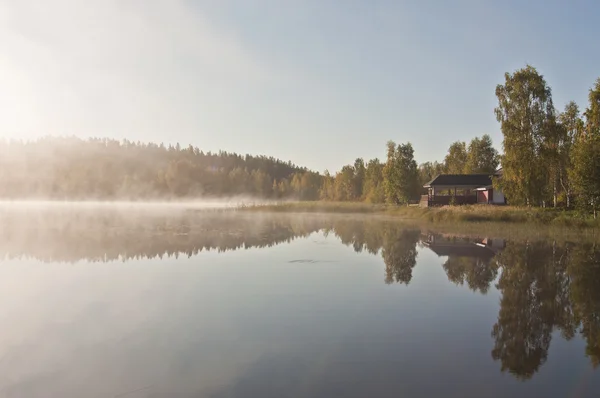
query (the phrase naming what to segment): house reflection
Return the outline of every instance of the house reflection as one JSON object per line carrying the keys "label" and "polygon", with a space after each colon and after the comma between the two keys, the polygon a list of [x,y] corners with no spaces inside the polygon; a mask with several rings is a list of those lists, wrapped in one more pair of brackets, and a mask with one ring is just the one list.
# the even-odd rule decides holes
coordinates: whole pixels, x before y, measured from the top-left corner
{"label": "house reflection", "polygon": [[439,234],[426,234],[422,240],[423,244],[440,257],[450,256],[465,257],[472,257],[484,259],[491,259],[500,251],[506,247],[506,243],[504,239],[494,238],[488,238],[478,239]]}
{"label": "house reflection", "polygon": [[498,274],[498,264],[493,260],[496,255],[506,247],[506,243],[503,239],[489,238],[478,239],[438,234],[427,234],[422,239],[422,244],[440,257],[447,257],[443,267],[450,281],[458,285],[466,284],[473,290],[486,294],[491,284],[496,278]]}

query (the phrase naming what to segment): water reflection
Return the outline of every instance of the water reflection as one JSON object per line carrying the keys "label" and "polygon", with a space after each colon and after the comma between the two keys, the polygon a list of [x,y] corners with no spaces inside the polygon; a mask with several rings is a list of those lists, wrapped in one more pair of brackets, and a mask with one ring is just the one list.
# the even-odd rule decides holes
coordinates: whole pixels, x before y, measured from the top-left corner
{"label": "water reflection", "polygon": [[496,278],[498,274],[498,269],[497,262],[493,261],[494,257],[505,247],[505,241],[501,239],[483,239],[479,241],[463,237],[449,236],[444,236],[437,234],[428,234],[424,240],[425,245],[440,257],[444,256],[448,258],[443,265],[449,280],[458,285],[467,284],[471,290],[478,291],[484,294],[489,290],[491,284]]}
{"label": "water reflection", "polygon": [[554,329],[560,330],[564,336],[569,338],[573,336],[575,327],[573,320],[572,306],[569,297],[567,278],[568,274],[565,260],[569,250],[565,247],[549,247],[543,242],[510,244],[495,259],[498,266],[502,266],[502,273],[496,286],[502,294],[498,319],[491,332],[496,342],[492,353],[493,358],[501,361],[503,371],[508,371],[521,378],[530,378],[546,361]]}
{"label": "water reflection", "polygon": [[372,254],[381,254],[385,265],[385,283],[389,284],[394,282],[408,284],[412,278],[412,270],[416,266],[418,253],[417,248],[421,234],[419,229],[411,228],[404,225],[388,221],[359,221],[333,219],[326,231],[333,233],[345,244],[353,247],[356,252],[361,252],[365,250]]}
{"label": "water reflection", "polygon": [[595,368],[600,364],[600,252],[596,245],[581,245],[573,250],[567,266],[567,276],[563,282],[565,284],[569,283],[567,289],[570,287],[568,296],[572,304],[569,320],[572,331],[578,326],[581,334],[585,337],[587,343],[586,354],[591,360]]}
{"label": "water reflection", "polygon": [[336,236],[341,242],[359,252],[365,251],[382,257],[385,267],[383,281],[388,284],[397,283],[407,285],[411,283],[420,251],[429,251],[437,255],[449,281],[485,295],[494,287],[501,296],[497,319],[491,331],[493,342],[491,357],[500,363],[501,370],[521,379],[530,379],[547,361],[552,339],[559,331],[562,338],[569,340],[580,334],[586,342],[585,353],[595,368],[600,364],[600,248],[591,243],[521,242],[492,239],[477,239],[423,232],[391,221],[355,220],[317,216],[289,216],[257,217],[252,215],[186,212],[145,213],[132,210],[74,211],[0,211],[0,256],[11,259],[32,258],[47,262],[71,262],[83,260],[98,262],[185,255],[192,256],[204,250],[223,251],[277,245],[319,231]]}
{"label": "water reflection", "polygon": [[120,209],[116,208],[88,209],[83,208],[37,209],[0,208],[0,257],[12,259],[31,258],[45,262],[74,262],[78,261],[101,262],[120,260],[160,258],[183,255],[190,257],[202,251],[211,250],[223,251],[267,247],[301,238],[319,230],[324,225],[318,218],[262,217],[191,211],[146,211],[133,208]]}
{"label": "water reflection", "polygon": [[497,320],[491,332],[494,342],[492,357],[501,363],[501,371],[506,371],[521,379],[530,379],[546,361],[554,330],[559,332],[563,339],[570,340],[579,332],[587,342],[586,353],[595,368],[600,362],[600,250],[593,244],[558,244],[554,242],[510,242],[461,238],[454,237],[443,239],[429,237],[425,242],[430,249],[440,256],[448,257],[443,266],[450,281],[461,285],[466,282],[470,289],[485,294],[499,274],[495,287],[501,294],[500,307]]}

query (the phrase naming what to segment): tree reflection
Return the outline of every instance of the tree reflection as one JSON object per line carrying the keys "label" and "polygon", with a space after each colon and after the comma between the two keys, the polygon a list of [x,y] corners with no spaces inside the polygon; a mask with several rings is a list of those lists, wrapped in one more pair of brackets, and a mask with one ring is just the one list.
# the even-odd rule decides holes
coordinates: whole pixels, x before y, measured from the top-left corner
{"label": "tree reflection", "polygon": [[90,262],[125,261],[129,260],[186,256],[191,257],[203,251],[214,250],[221,252],[232,250],[267,247],[291,241],[318,231],[332,233],[357,252],[381,253],[386,266],[386,282],[410,282],[417,255],[416,245],[419,239],[419,231],[396,223],[375,221],[353,220],[315,215],[292,216],[288,215],[258,215],[241,212],[208,212],[177,210],[144,210],[131,206],[123,208],[106,206],[94,207],[66,207],[55,208],[0,208],[0,258],[32,258],[46,262],[74,262],[84,260]]}
{"label": "tree reflection", "polygon": [[498,261],[503,264],[507,264],[497,285],[498,289],[503,292],[497,322],[494,326],[492,332],[495,342],[491,357],[502,362],[502,371],[508,371],[520,378],[530,378],[546,360],[551,338],[552,324],[548,316],[550,312],[546,306],[551,295],[550,287],[546,280],[543,268],[543,258],[545,251],[538,246],[528,244],[523,246],[509,246],[504,252],[499,255]]}
{"label": "tree reflection", "polygon": [[575,320],[580,326],[580,331],[587,343],[586,350],[586,354],[590,359],[595,368],[600,364],[600,253],[599,248],[595,245],[581,245],[576,247],[573,253],[573,258],[568,267],[568,272],[571,279],[571,293],[570,297],[573,304],[574,316]]}
{"label": "tree reflection", "polygon": [[383,242],[382,256],[385,264],[385,282],[388,284],[395,282],[407,284],[412,280],[412,270],[416,265],[417,251],[416,247],[420,236],[420,231],[407,229],[401,230],[397,228],[387,229],[384,235]]}
{"label": "tree reflection", "polygon": [[459,285],[467,284],[471,290],[480,292],[484,295],[488,291],[492,281],[496,280],[498,269],[494,263],[488,259],[484,259],[476,257],[470,257],[450,256],[443,265],[449,280]]}
{"label": "tree reflection", "polygon": [[501,361],[503,371],[508,371],[519,378],[529,379],[546,360],[552,336],[552,332],[555,328],[561,331],[563,336],[568,339],[573,337],[576,329],[568,292],[569,286],[566,268],[568,261],[570,248],[566,246],[559,247],[555,244],[551,246],[541,242],[512,243],[496,257],[497,263],[502,266],[502,273],[496,286],[502,294],[498,319],[492,330],[495,343],[492,353],[493,359]]}
{"label": "tree reflection", "polygon": [[89,262],[124,261],[133,259],[175,257],[182,255],[190,257],[206,250],[224,251],[257,247],[268,247],[306,236],[323,228],[325,222],[315,217],[256,217],[237,214],[175,210],[167,211],[141,211],[134,208],[120,209],[113,208],[77,209],[42,209],[0,210],[0,258],[32,258],[47,262],[74,262],[84,260]]}
{"label": "tree reflection", "polygon": [[491,284],[496,278],[498,274],[498,267],[496,262],[492,261],[497,251],[501,250],[504,246],[504,240],[475,240],[467,237],[445,236],[438,234],[429,234],[423,238],[424,245],[430,249],[439,256],[447,258],[443,265],[442,265],[449,280],[458,285],[462,285],[466,283],[472,290],[481,292],[483,294],[487,293]]}
{"label": "tree reflection", "polygon": [[417,244],[420,240],[420,230],[396,222],[384,221],[337,220],[332,226],[330,230],[334,232],[344,244],[353,247],[356,252],[366,251],[372,254],[381,253],[385,266],[385,281],[388,285],[394,282],[408,284],[412,279],[412,271],[417,262]]}
{"label": "tree reflection", "polygon": [[31,257],[43,261],[73,262],[82,260],[99,262],[185,255],[190,257],[206,250],[224,251],[272,246],[320,231],[337,236],[341,242],[357,252],[367,252],[381,257],[385,265],[384,283],[410,284],[417,262],[419,247],[427,247],[444,259],[442,265],[449,281],[483,294],[491,290],[493,281],[501,296],[499,312],[491,333],[494,340],[491,357],[500,363],[503,372],[508,372],[521,379],[531,378],[547,360],[553,332],[558,330],[566,340],[581,336],[586,342],[586,353],[594,367],[600,365],[600,247],[593,244],[559,244],[555,242],[504,242],[431,234],[422,236],[420,230],[395,222],[370,219],[353,219],[315,215],[291,216],[258,216],[241,212],[231,213],[183,211],[173,212],[144,212],[130,208],[126,210],[36,210],[10,211],[0,209],[0,257],[9,258]]}
{"label": "tree reflection", "polygon": [[493,254],[484,250],[487,246],[473,239],[430,235],[422,241],[433,251],[446,259],[443,266],[449,281],[459,285],[466,284],[471,290],[486,293],[495,279],[500,275],[495,286],[501,294],[500,307],[497,320],[492,329],[494,344],[491,354],[493,358],[501,363],[501,370],[508,372],[520,379],[530,379],[547,360],[553,332],[559,331],[564,339],[569,340],[579,334],[587,341],[586,354],[595,368],[600,362],[600,247],[590,244],[558,244],[554,242],[507,242],[505,247]]}

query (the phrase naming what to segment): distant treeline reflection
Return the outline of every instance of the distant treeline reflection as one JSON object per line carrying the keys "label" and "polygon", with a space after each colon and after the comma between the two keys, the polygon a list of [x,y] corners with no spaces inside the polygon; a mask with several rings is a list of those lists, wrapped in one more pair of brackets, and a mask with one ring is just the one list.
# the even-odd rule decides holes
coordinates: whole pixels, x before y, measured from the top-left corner
{"label": "distant treeline reflection", "polygon": [[41,210],[22,208],[17,211],[4,209],[0,210],[0,256],[9,259],[19,259],[30,258],[45,262],[101,262],[186,256],[191,257],[203,251],[216,250],[221,252],[231,250],[268,247],[293,240],[319,230],[322,224],[310,219],[303,219],[246,217],[240,214],[225,214],[217,212],[179,211],[140,211],[133,209],[63,209]]}
{"label": "distant treeline reflection", "polygon": [[449,280],[458,285],[465,285],[473,291],[486,294],[494,282],[501,295],[499,314],[491,333],[495,342],[491,354],[494,360],[500,361],[502,370],[522,379],[530,379],[547,360],[553,331],[558,331],[567,341],[579,334],[587,341],[586,354],[595,368],[600,364],[600,248],[592,243],[560,243],[554,242],[481,240],[424,233],[393,221],[355,220],[308,215],[298,216],[284,215],[259,217],[236,213],[212,213],[187,211],[146,213],[132,210],[72,211],[46,211],[23,208],[0,211],[0,256],[6,259],[31,258],[46,262],[74,262],[83,260],[91,262],[124,261],[135,259],[192,256],[206,250],[223,251],[274,246],[319,231],[334,235],[357,252],[366,252],[381,256],[385,265],[384,282],[410,284],[419,252],[427,248],[444,259],[442,266]]}

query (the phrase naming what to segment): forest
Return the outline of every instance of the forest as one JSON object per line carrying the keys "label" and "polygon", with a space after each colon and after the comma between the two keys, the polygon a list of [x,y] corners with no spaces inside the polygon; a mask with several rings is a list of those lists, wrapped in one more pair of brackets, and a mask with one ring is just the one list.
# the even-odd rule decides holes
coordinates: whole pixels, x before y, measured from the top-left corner
{"label": "forest", "polygon": [[415,201],[422,192],[422,185],[439,174],[491,173],[501,166],[503,170],[503,178],[494,182],[503,190],[510,204],[517,205],[572,208],[576,207],[595,213],[600,201],[600,77],[589,91],[587,105],[583,113],[575,102],[571,101],[559,111],[552,102],[552,90],[543,77],[533,66],[528,66],[504,75],[504,83],[497,86],[495,92],[498,102],[494,111],[503,136],[501,154],[496,150],[489,134],[473,138],[469,143],[457,141],[451,144],[443,160],[417,164],[411,143],[387,142],[387,158],[366,160],[359,158],[332,174],[327,171],[319,173],[274,157],[245,155],[221,151],[214,153],[202,151],[199,147],[111,140],[105,138],[45,137],[34,141],[0,140],[0,199],[39,198],[61,200],[97,199],[102,200],[122,199],[137,200],[237,196],[274,199],[345,201],[362,201],[371,203],[406,204]]}
{"label": "forest", "polygon": [[79,199],[145,199],[216,197],[239,195],[274,198],[294,195],[300,199],[318,198],[320,175],[290,163],[272,157],[243,155],[221,151],[217,153],[205,153],[196,147],[135,142],[106,139],[92,139],[84,140],[74,137],[46,137],[32,142],[6,141],[0,143],[0,197],[12,199],[22,198]]}

